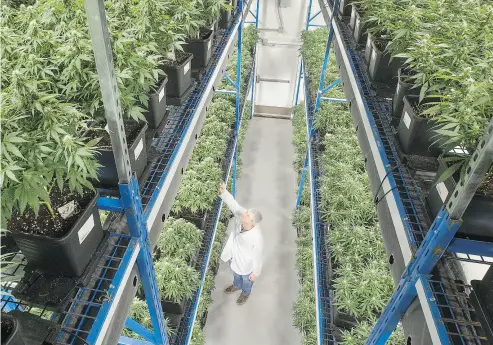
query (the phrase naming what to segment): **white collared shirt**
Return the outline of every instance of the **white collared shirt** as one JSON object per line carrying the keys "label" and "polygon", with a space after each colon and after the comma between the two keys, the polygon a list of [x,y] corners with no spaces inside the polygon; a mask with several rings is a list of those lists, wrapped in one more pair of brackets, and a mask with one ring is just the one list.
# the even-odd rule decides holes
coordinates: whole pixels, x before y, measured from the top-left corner
{"label": "white collared shirt", "polygon": [[240,215],[247,210],[241,207],[229,192],[225,191],[221,196],[222,199],[234,215],[234,228],[227,241],[220,258],[225,262],[231,261],[231,269],[236,273],[240,275],[248,275],[253,272],[255,276],[260,276],[263,260],[263,238],[260,227],[256,225],[251,229],[247,231],[242,231]]}

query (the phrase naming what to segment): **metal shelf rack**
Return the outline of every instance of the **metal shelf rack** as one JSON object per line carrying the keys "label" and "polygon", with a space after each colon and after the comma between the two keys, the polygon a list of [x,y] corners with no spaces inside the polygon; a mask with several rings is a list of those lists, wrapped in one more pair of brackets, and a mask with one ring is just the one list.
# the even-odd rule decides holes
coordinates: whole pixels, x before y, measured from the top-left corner
{"label": "metal shelf rack", "polygon": [[[463,276],[454,271],[458,266],[458,261],[483,264],[491,264],[489,257],[493,257],[493,243],[467,240],[453,237],[460,225],[460,219],[479,183],[492,162],[493,152],[493,118],[479,147],[474,154],[464,186],[454,191],[452,202],[442,209],[434,222],[427,218],[421,193],[406,166],[401,163],[395,147],[395,141],[389,122],[389,104],[385,99],[377,97],[368,78],[362,53],[358,51],[346,24],[348,18],[332,15],[338,12],[339,1],[332,0],[328,3],[319,0],[320,10],[312,15],[312,0],[310,0],[306,28],[324,26],[311,22],[321,14],[329,31],[324,62],[315,106],[311,106],[309,97],[305,96],[307,100],[307,119],[316,115],[319,103],[322,98],[327,57],[333,44],[341,76],[345,75],[351,91],[345,92],[351,106],[351,111],[361,148],[366,148],[365,157],[373,166],[369,170],[370,180],[375,177],[378,187],[376,195],[380,201],[379,219],[382,229],[388,226],[397,239],[404,265],[397,278],[397,289],[379,320],[366,344],[384,344],[417,296],[431,339],[432,344],[483,344],[485,339],[481,332],[480,325],[474,318],[474,311],[468,300],[469,287]],[[317,172],[309,162],[316,160],[309,148],[307,156],[310,176],[316,176]],[[312,208],[312,226],[315,235],[322,232],[317,226],[318,215]],[[316,182],[311,182],[312,202],[316,195]],[[330,311],[317,311],[318,323],[322,322],[321,315]],[[302,177],[298,197],[305,179]],[[310,143],[313,137],[313,132],[307,137]],[[323,344],[323,337],[319,336],[319,344]],[[391,220],[383,224],[385,216]],[[300,80],[304,74],[300,67]],[[305,74],[304,78],[306,90],[307,78]],[[314,256],[321,255],[314,252]],[[299,80],[297,98],[299,93]]]}
{"label": "metal shelf rack", "polygon": [[[86,0],[85,4],[107,120],[118,170],[120,198],[99,197],[98,204],[100,209],[123,214],[112,221],[106,250],[87,286],[79,289],[70,303],[70,307],[63,314],[53,314],[51,318],[62,325],[57,344],[170,344],[165,330],[164,319],[154,273],[151,252],[170,210],[192,151],[203,124],[208,106],[224,73],[229,58],[237,41],[237,71],[234,95],[236,95],[236,130],[227,153],[226,179],[230,171],[233,167],[233,179],[236,179],[236,149],[237,135],[245,105],[240,110],[241,52],[242,27],[248,12],[255,18],[254,24],[258,27],[259,0],[256,0],[255,14],[250,9],[253,0],[240,1],[231,25],[217,37],[217,44],[212,54],[210,65],[202,78],[195,86],[189,97],[182,106],[168,106],[169,114],[166,126],[152,141],[152,153],[147,177],[140,185],[128,166],[128,156],[119,105],[103,0]],[[148,330],[134,322],[126,322],[129,309],[140,281],[142,285],[150,313],[154,331]],[[202,286],[187,305],[187,313],[173,342],[181,344],[189,343]],[[208,264],[219,213],[209,221],[208,226],[211,230],[204,246],[200,265],[203,282]],[[16,309],[30,311],[29,304],[9,297],[2,299],[2,312]],[[141,341],[120,337],[121,331],[126,324],[149,341]],[[20,263],[13,274],[20,272],[25,264],[22,254],[18,254]],[[255,82],[251,84],[252,115],[253,109]],[[249,80],[254,82],[256,66],[254,62]],[[220,211],[222,204],[218,201],[216,210]]]}

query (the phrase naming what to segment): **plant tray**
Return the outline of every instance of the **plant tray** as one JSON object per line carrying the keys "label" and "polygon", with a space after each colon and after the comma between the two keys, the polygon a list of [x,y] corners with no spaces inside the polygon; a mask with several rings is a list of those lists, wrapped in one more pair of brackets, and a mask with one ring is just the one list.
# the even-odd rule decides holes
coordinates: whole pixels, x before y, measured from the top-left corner
{"label": "plant tray", "polygon": [[184,299],[181,303],[177,303],[169,301],[163,300],[161,302],[163,312],[170,322],[170,326],[174,328],[178,327],[184,314],[186,310],[186,302],[188,301]]}
{"label": "plant tray", "polygon": [[53,345],[58,344],[57,338],[61,328],[59,325],[52,321],[46,320],[36,315],[25,312],[15,310],[9,313],[11,315],[17,319],[20,325],[21,331],[22,329],[21,336],[26,345]]}
{"label": "plant tray", "polygon": [[208,213],[207,211],[202,214],[192,214],[189,212],[181,212],[180,214],[176,215],[178,218],[182,218],[189,222],[193,224],[199,229],[203,230],[205,229]]}
{"label": "plant tray", "polygon": [[77,289],[88,285],[94,272],[98,266],[106,250],[108,241],[109,233],[105,231],[105,235],[81,276],[77,278],[71,277],[67,277],[55,276],[40,272],[33,264],[29,263],[24,268],[25,275],[13,290],[13,295],[19,299],[27,302],[35,306],[56,312],[63,312],[67,306]]}
{"label": "plant tray", "polygon": [[359,324],[358,323],[357,319],[350,315],[343,312],[339,311],[337,307],[334,306],[332,314],[333,322],[333,324],[340,328],[347,329],[351,329],[357,326]]}
{"label": "plant tray", "polygon": [[176,97],[168,96],[167,99],[168,104],[171,105],[179,106],[183,104],[188,98],[193,90],[195,86],[195,85],[193,82],[188,89],[179,97]]}

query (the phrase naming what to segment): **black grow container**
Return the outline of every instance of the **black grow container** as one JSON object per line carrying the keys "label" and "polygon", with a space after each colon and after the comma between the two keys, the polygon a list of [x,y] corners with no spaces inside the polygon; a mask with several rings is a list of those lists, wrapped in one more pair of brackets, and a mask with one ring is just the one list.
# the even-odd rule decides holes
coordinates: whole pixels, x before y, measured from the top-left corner
{"label": "black grow container", "polygon": [[[397,137],[403,152],[409,155],[416,155],[432,157],[438,157],[443,151],[442,147],[444,140],[437,137],[436,133],[433,130],[436,125],[432,120],[418,116],[417,109],[419,106],[419,97],[410,95],[404,97],[404,103],[403,110],[397,131]],[[428,99],[423,99],[422,104],[436,100]]]}
{"label": "black grow container", "polygon": [[[374,81],[389,84],[396,84],[397,80],[398,71],[402,66],[405,60],[401,58],[391,58],[391,53],[384,51],[388,40],[379,39],[372,35],[371,40],[371,51],[369,59],[368,68],[370,78]],[[365,56],[366,54],[366,48],[365,50]]]}
{"label": "black grow container", "polygon": [[168,76],[168,80],[166,88],[166,93],[168,97],[173,98],[178,98],[182,97],[191,86],[192,81],[191,76],[191,61],[193,57],[193,54],[176,52],[176,61],[166,61],[162,67],[167,75]]}
{"label": "black grow container", "polygon": [[208,64],[210,60],[212,54],[213,32],[212,30],[205,30],[200,32],[199,38],[195,39],[188,39],[186,44],[183,47],[185,51],[193,55],[191,66],[193,70],[201,69],[205,68]]}
{"label": "black grow container", "polygon": [[96,192],[94,196],[87,206],[78,215],[74,215],[75,220],[66,234],[61,237],[53,237],[17,231],[12,231],[11,234],[17,245],[29,262],[31,264],[42,271],[54,276],[77,277],[81,276],[104,236],[98,209],[96,204],[99,194]]}
{"label": "black grow container", "polygon": [[351,14],[351,9],[352,11],[351,4],[352,0],[340,0],[340,4],[339,11],[342,16],[350,16]]}
{"label": "black grow container", "polygon": [[1,313],[1,344],[4,345],[25,345],[25,344],[21,337],[21,327],[19,321],[14,317],[5,313]]}
{"label": "black grow container", "polygon": [[393,97],[392,104],[393,117],[400,118],[403,110],[404,104],[404,97],[409,95],[414,96],[418,96],[420,89],[417,87],[413,88],[413,83],[410,82],[410,76],[412,72],[410,70],[403,68],[399,68],[397,75],[397,85],[395,93]]}
{"label": "black grow container", "polygon": [[149,110],[145,114],[145,116],[149,129],[154,129],[158,128],[161,123],[164,119],[166,112],[166,108],[167,104],[166,99],[166,86],[168,78],[166,77],[159,81],[156,88],[153,92],[149,93]]}
{"label": "black grow container", "polygon": [[175,216],[177,217],[175,218],[182,218],[187,221],[195,225],[198,229],[203,230],[205,229],[205,227],[207,219],[208,212],[206,211],[202,212],[198,212],[194,214],[189,211],[184,211]]}
{"label": "black grow container", "polygon": [[[476,192],[462,217],[462,223],[458,231],[458,236],[476,240],[480,240],[493,241],[493,195],[487,195],[483,193]],[[433,220],[439,212],[443,205],[449,201],[450,197],[460,180],[460,172],[458,171],[443,182],[437,183],[438,178],[447,170],[448,164],[439,158],[439,167],[435,181],[426,198],[432,218]]]}
{"label": "black grow container", "polygon": [[[147,124],[143,123],[138,123],[134,121],[128,121],[124,122],[127,139],[128,150],[130,161],[130,165],[137,178],[141,176],[145,169],[147,162],[147,149],[145,135],[147,128]],[[104,188],[106,187],[111,188],[117,187],[118,183],[118,176],[114,154],[111,146],[107,147],[105,146],[99,149],[99,155],[97,155],[98,163],[102,166],[97,169],[98,180],[94,183],[97,187]]]}
{"label": "black grow container", "polygon": [[352,6],[351,19],[353,19],[353,12],[354,14],[354,22],[352,27],[353,31],[353,37],[356,43],[359,44],[363,44],[366,42],[367,36],[367,28],[368,24],[363,21],[363,18],[358,10],[358,8],[354,3]]}

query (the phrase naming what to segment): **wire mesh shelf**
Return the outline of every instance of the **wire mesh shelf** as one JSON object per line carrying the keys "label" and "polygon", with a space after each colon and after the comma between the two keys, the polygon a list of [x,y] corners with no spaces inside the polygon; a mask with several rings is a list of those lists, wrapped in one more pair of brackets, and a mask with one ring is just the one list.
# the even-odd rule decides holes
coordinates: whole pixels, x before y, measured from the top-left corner
{"label": "wire mesh shelf", "polygon": [[458,280],[453,280],[445,278],[440,280],[427,280],[434,297],[434,301],[440,311],[440,318],[438,322],[443,323],[447,332],[451,344],[472,344],[483,345],[487,343],[486,338],[482,332],[481,325],[477,319],[475,311],[469,300],[469,295],[471,291],[471,287]]}

